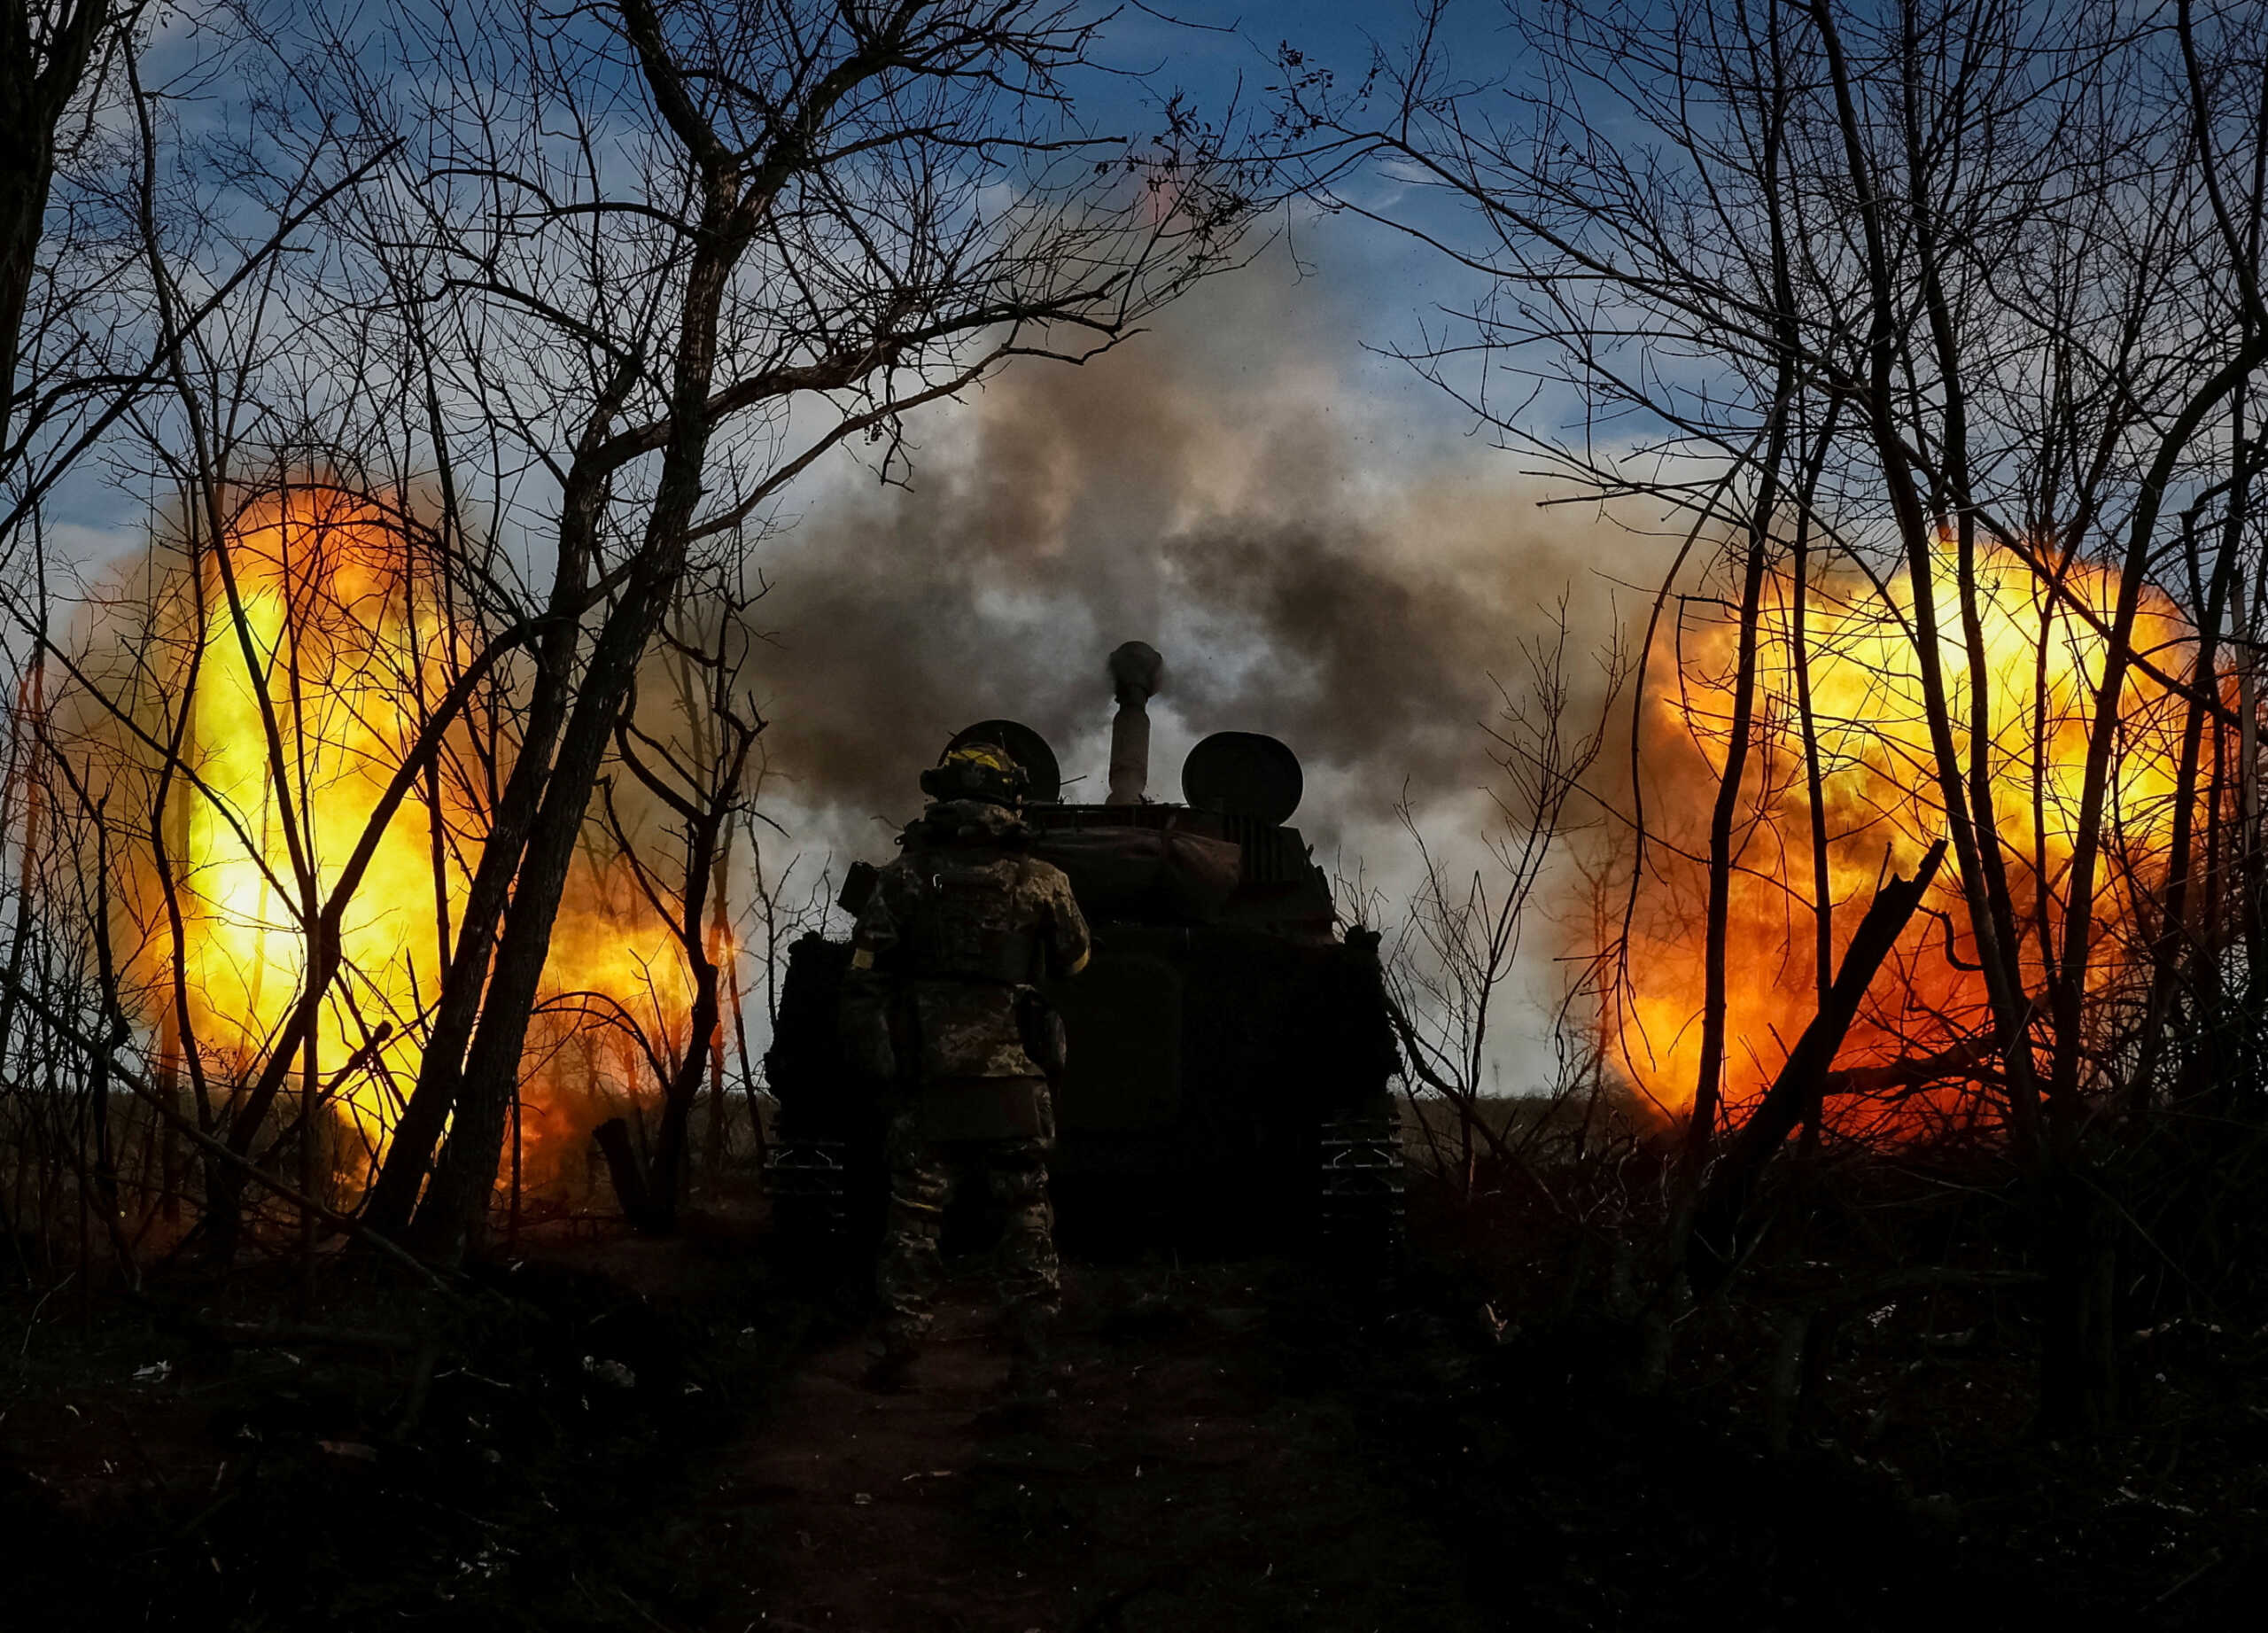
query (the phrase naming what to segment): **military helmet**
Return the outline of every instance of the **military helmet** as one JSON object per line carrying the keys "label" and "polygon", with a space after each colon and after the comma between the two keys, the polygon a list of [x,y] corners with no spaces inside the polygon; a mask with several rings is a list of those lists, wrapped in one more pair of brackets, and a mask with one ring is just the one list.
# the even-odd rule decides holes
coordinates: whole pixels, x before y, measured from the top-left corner
{"label": "military helmet", "polygon": [[979,740],[959,743],[948,750],[939,765],[920,774],[920,789],[936,801],[975,800],[1012,808],[1020,805],[1029,782],[1023,767],[999,745]]}

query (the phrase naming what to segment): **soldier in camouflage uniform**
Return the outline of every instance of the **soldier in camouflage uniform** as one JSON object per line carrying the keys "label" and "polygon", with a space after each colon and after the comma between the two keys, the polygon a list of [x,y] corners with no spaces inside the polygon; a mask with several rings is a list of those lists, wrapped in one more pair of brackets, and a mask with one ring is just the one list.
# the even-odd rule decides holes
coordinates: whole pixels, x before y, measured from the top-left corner
{"label": "soldier in camouflage uniform", "polygon": [[983,743],[961,745],[921,780],[934,802],[901,837],[902,856],[884,870],[858,919],[843,1014],[850,1055],[886,1084],[889,1211],[876,1279],[885,1312],[882,1355],[869,1380],[878,1388],[902,1387],[920,1339],[928,1327],[944,1212],[958,1185],[979,1184],[1003,1225],[998,1263],[1005,1326],[1012,1345],[1011,1389],[1023,1395],[1039,1388],[1045,1334],[1058,1307],[1059,1279],[1045,1169],[1055,1134],[1049,1079],[1062,1069],[1060,1022],[1033,986],[1044,974],[1073,975],[1087,962],[1090,935],[1062,872],[1025,852],[1030,836],[1016,811],[1024,774],[1002,750]]}

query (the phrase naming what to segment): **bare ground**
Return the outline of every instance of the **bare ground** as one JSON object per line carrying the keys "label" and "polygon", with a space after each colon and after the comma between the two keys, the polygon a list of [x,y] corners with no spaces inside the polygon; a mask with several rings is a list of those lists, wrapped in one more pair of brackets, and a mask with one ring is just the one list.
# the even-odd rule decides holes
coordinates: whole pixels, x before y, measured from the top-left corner
{"label": "bare ground", "polygon": [[1770,1311],[1724,1310],[1686,1336],[1669,1389],[1643,1400],[1612,1390],[1613,1333],[1522,1306],[1509,1280],[1436,1265],[1381,1297],[1297,1263],[1080,1264],[1070,1271],[1060,1401],[1036,1424],[995,1413],[1002,1366],[974,1279],[953,1286],[913,1394],[876,1396],[859,1386],[866,1354],[854,1314],[780,1290],[744,1234],[584,1242],[485,1267],[477,1307],[447,1310],[352,1265],[331,1271],[310,1325],[432,1335],[430,1378],[418,1349],[216,1341],[214,1320],[273,1320],[296,1296],[287,1267],[138,1301],[24,1300],[0,1347],[0,1584],[6,1624],[58,1629],[601,1629],[1145,1633],[1212,1629],[1900,1628],[1937,1620],[2218,1629],[2243,1617],[2268,1578],[2261,1450],[2264,1334],[2202,1334],[2195,1354],[2167,1349],[2155,1417],[2096,1446],[2034,1445],[2000,1400],[2017,1400],[2024,1340],[1965,1313],[1957,1367],[1903,1311],[1859,1322],[1838,1354],[1821,1419],[1787,1452],[1768,1450],[1757,1389]]}
{"label": "bare ground", "polygon": [[[1331,1295],[1297,1265],[1074,1267],[1068,1277],[1060,1398],[1037,1419],[998,1412],[1004,1360],[989,1334],[982,1281],[956,1280],[912,1392],[882,1396],[861,1387],[866,1344],[854,1323],[769,1293],[742,1244],[611,1241],[493,1269],[510,1313],[453,1330],[429,1385],[419,1385],[417,1355],[303,1342],[225,1347],[196,1336],[216,1319],[268,1319],[283,1295],[253,1279],[200,1299],[102,1312],[85,1326],[52,1303],[28,1329],[0,1427],[0,1536],[11,1538],[15,1598],[54,1627],[470,1627],[901,1629],[1445,1629],[1493,1625],[1466,1596],[1467,1572],[1399,1483],[1379,1472],[1345,1394],[1287,1374],[1282,1330],[1292,1309],[1331,1321]],[[408,1329],[408,1295],[365,1287],[310,1324]]]}
{"label": "bare ground", "polygon": [[718,1536],[756,1538],[745,1607],[721,1612],[711,1625],[874,1629],[1444,1629],[1487,1625],[1466,1595],[1459,1561],[1398,1490],[1367,1469],[1346,1401],[1332,1392],[1288,1390],[1270,1334],[1283,1292],[1284,1267],[1243,1265],[1184,1273],[1087,1268],[1072,1273],[1059,1400],[1037,1424],[998,1420],[1002,1361],[984,1332],[980,1298],[964,1285],[947,1300],[913,1393],[877,1396],[860,1387],[866,1349],[854,1340],[823,1349],[785,1386],[771,1426],[723,1462],[714,1497]]}

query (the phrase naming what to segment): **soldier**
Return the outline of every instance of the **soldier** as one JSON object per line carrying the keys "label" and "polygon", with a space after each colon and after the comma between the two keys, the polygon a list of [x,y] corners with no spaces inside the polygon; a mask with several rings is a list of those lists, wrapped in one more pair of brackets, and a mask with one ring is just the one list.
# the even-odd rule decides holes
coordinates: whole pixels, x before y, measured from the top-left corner
{"label": "soldier", "polygon": [[958,1184],[981,1184],[1003,1225],[998,1261],[1013,1394],[1029,1397],[1045,1391],[1045,1339],[1059,1303],[1059,1277],[1045,1168],[1055,1134],[1049,1079],[1062,1069],[1061,1022],[1032,985],[1045,974],[1072,976],[1087,963],[1090,936],[1064,874],[1027,853],[1030,835],[1017,812],[1025,780],[1021,767],[995,744],[962,743],[920,779],[933,803],[900,838],[904,854],[883,871],[858,918],[843,1014],[850,1054],[885,1085],[890,1204],[876,1279],[885,1312],[882,1355],[868,1378],[876,1388],[905,1388],[919,1341],[928,1326],[944,1211]]}

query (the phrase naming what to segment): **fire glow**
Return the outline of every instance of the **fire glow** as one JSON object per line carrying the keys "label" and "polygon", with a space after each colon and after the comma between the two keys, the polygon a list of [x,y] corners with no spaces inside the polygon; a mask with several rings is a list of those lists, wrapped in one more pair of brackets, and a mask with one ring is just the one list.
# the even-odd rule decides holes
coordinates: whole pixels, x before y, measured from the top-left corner
{"label": "fire glow", "polygon": [[[1837,956],[1877,885],[1893,871],[1908,874],[1945,827],[1905,579],[1875,585],[1853,573],[1812,583],[1804,624]],[[1627,994],[1610,1028],[1632,1078],[1668,1113],[1683,1114],[1693,1103],[1700,1054],[1707,813],[1726,758],[1736,633],[1728,620],[1684,633],[1675,664],[1658,664],[1639,708],[1651,805],[1659,825],[1630,939]],[[1980,551],[1975,572],[1991,730],[1984,759],[2031,988],[2044,974],[2041,945],[2058,935],[2086,758],[2088,723],[2106,637],[2012,553]],[[1812,815],[1797,677],[1794,581],[1783,570],[1769,584],[1759,634],[1756,708],[1730,885],[1725,1100],[1736,1109],[1767,1087],[1817,1006]],[[2104,945],[2095,984],[2128,980],[2133,960],[2120,951],[2150,919],[2152,893],[2163,885],[2178,802],[2184,700],[2146,674],[2130,670],[2124,692],[2094,910]],[[1837,1061],[1843,1070],[1926,1059],[1990,1031],[1986,990],[1976,963],[1957,870],[1949,861],[1873,990]],[[1841,1119],[1913,1134],[1996,1114],[1967,1085],[1938,1084]],[[1969,673],[1951,550],[1935,572],[1943,672],[1961,764],[1972,754]],[[2133,643],[2164,673],[2186,676],[2194,662],[2194,633],[2162,596],[2142,603]],[[2099,569],[2074,567],[2068,581],[2074,596],[2108,623],[2117,580]],[[2214,762],[2210,732],[2201,758],[2199,821]]]}
{"label": "fire glow", "polygon": [[[246,502],[194,574],[179,561],[151,594],[150,665],[183,737],[162,808],[119,882],[143,1009],[168,1076],[183,1064],[183,1021],[214,1100],[223,1107],[259,1073],[301,991],[313,906],[326,899],[439,697],[475,655],[479,635],[455,610],[413,530],[378,503],[310,485]],[[503,673],[446,733],[435,768],[395,810],[340,921],[340,972],[323,1002],[310,1058],[294,1062],[289,1093],[303,1105],[309,1093],[348,1136],[330,1142],[335,1183],[357,1190],[374,1169],[416,1077],[447,950],[514,745],[512,680]],[[555,929],[548,984],[523,1072],[520,1166],[531,1185],[559,1177],[594,1122],[655,1093],[637,1037],[682,1050],[691,989],[669,927],[638,890],[594,824]],[[177,968],[166,883],[180,923]]]}

